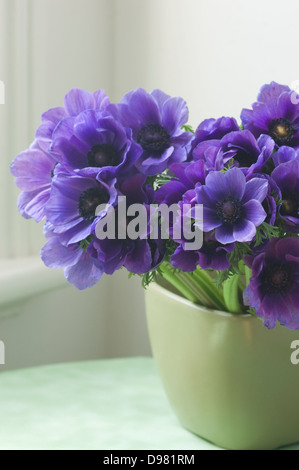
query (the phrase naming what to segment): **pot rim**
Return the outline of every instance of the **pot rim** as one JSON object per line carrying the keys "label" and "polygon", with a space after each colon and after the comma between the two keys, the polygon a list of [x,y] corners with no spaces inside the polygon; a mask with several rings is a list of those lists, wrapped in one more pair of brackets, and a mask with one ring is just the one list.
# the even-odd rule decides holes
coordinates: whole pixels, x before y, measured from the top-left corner
{"label": "pot rim", "polygon": [[231,319],[256,319],[252,314],[248,313],[235,314],[230,312],[226,312],[221,310],[217,310],[204,306],[198,305],[179,295],[170,291],[156,282],[153,282],[149,287],[149,289],[153,289],[159,292],[165,296],[170,298],[175,301],[190,307],[203,313],[213,314],[218,316],[227,317]]}

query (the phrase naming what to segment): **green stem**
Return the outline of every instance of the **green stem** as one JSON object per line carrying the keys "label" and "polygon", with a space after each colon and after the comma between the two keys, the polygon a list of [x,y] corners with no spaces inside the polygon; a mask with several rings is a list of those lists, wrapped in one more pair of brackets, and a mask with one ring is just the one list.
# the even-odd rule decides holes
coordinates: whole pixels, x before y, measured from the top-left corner
{"label": "green stem", "polygon": [[183,296],[189,300],[194,303],[197,303],[197,298],[191,290],[174,274],[172,269],[169,269],[166,263],[163,263],[160,267],[159,269],[163,277],[179,291]]}
{"label": "green stem", "polygon": [[245,273],[246,287],[248,286],[252,273],[251,269],[247,266],[245,264]]}
{"label": "green stem", "polygon": [[194,277],[196,278],[198,283],[200,283],[200,284],[206,293],[213,302],[215,304],[215,308],[225,310],[225,304],[223,296],[211,278],[204,270],[199,267],[197,267],[196,271],[193,272]]}
{"label": "green stem", "polygon": [[188,273],[174,269],[169,263],[163,263],[160,267],[161,274],[163,275],[166,280],[176,287],[187,299],[210,308],[221,310],[226,310],[226,306],[223,297],[212,280],[209,275],[199,268],[196,271]]}
{"label": "green stem", "polygon": [[208,307],[213,308],[214,308],[214,305],[206,294],[200,287],[192,275],[193,273],[178,272],[176,275],[181,279],[183,283],[189,287],[197,298],[197,303],[199,303]]}

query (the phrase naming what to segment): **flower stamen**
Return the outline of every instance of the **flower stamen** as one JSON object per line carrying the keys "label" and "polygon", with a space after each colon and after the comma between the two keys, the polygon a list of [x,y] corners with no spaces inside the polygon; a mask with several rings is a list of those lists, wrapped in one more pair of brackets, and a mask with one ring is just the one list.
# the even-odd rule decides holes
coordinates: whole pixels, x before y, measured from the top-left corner
{"label": "flower stamen", "polygon": [[109,200],[109,194],[103,189],[90,188],[83,192],[80,197],[79,201],[78,206],[79,213],[82,218],[88,221],[93,221],[96,216],[96,208],[102,204],[106,204]]}
{"label": "flower stamen", "polygon": [[141,145],[143,149],[155,152],[160,152],[166,149],[169,145],[170,136],[162,126],[158,124],[150,124],[141,128],[138,134],[137,138],[137,142]]}
{"label": "flower stamen", "polygon": [[88,165],[91,167],[117,166],[120,162],[120,158],[119,153],[116,148],[112,145],[108,144],[99,144],[92,147],[92,149],[88,152],[87,157]]}
{"label": "flower stamen", "polygon": [[265,283],[267,287],[268,290],[273,292],[278,291],[282,291],[286,289],[289,284],[290,278],[290,271],[287,266],[283,265],[276,265],[276,266],[269,268],[266,270]]}
{"label": "flower stamen", "polygon": [[285,145],[289,143],[292,139],[295,133],[295,130],[289,120],[284,118],[278,118],[280,119],[276,119],[272,120],[269,126],[269,131],[270,135],[278,145]]}
{"label": "flower stamen", "polygon": [[217,215],[224,223],[233,224],[237,222],[240,219],[241,215],[241,206],[240,202],[235,199],[231,197],[230,197],[219,203],[217,205]]}

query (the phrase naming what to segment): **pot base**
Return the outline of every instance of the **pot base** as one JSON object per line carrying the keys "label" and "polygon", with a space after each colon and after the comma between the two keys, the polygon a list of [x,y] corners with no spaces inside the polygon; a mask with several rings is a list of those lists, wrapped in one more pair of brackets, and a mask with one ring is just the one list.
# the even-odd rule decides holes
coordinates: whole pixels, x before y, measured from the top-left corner
{"label": "pot base", "polygon": [[299,366],[291,363],[291,343],[295,340],[299,340],[299,333],[279,326],[272,330],[265,328],[260,320],[250,315],[236,315],[211,310],[198,306],[154,283],[146,292],[147,321],[152,350],[163,385],[171,405],[183,427],[220,447],[228,449],[273,449],[299,442]]}

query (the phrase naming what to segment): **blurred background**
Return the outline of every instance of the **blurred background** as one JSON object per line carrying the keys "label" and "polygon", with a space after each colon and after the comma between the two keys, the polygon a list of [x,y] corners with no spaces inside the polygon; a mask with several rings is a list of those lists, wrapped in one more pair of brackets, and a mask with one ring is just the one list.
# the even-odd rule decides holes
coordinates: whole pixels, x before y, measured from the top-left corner
{"label": "blurred background", "polygon": [[299,5],[297,0],[286,0],[282,3],[277,0],[148,0],[0,0],[0,80],[5,84],[5,104],[0,104],[0,203],[1,225],[0,262],[0,339],[5,343],[6,363],[0,370],[56,362],[151,354],[147,333],[144,305],[144,294],[138,278],[129,279],[125,270],[104,278],[96,287],[80,293],[66,283],[62,272],[45,268],[39,258],[39,252],[44,243],[41,225],[21,219],[16,207],[18,192],[8,168],[13,158],[31,143],[43,112],[49,108],[62,105],[64,96],[73,86],[90,90],[104,89],[112,101],[117,101],[129,90],[143,86],[149,92],[158,87],[172,96],[182,96],[189,104],[190,124],[195,128],[205,118],[227,115],[239,118],[241,108],[250,106],[262,85],[273,80],[290,86],[299,79],[298,55],[299,37],[298,21]]}

